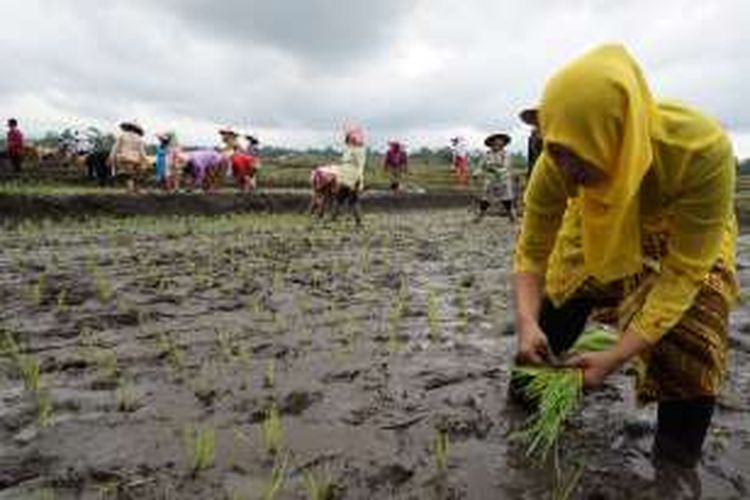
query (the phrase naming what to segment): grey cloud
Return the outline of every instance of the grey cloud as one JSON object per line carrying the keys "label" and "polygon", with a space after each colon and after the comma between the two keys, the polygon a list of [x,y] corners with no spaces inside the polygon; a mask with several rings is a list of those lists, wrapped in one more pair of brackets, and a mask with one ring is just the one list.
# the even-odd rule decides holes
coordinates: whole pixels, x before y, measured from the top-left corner
{"label": "grey cloud", "polygon": [[720,0],[700,3],[677,0],[658,2],[639,0],[615,5],[602,1],[520,0],[507,2],[431,0],[367,2],[319,0],[291,2],[168,0],[159,1],[29,0],[0,6],[0,17],[17,19],[0,31],[0,66],[21,69],[0,81],[0,106],[23,117],[22,96],[31,95],[62,115],[109,122],[142,114],[168,126],[170,119],[206,132],[216,124],[236,124],[271,131],[275,137],[331,137],[345,120],[361,122],[376,140],[406,134],[425,133],[424,141],[434,143],[453,130],[480,130],[518,127],[517,110],[536,101],[546,78],[561,64],[599,42],[617,40],[624,42],[642,63],[655,94],[691,102],[734,129],[750,130],[750,106],[744,96],[744,75],[750,71],[750,59],[743,54],[750,43],[750,7],[739,0]]}
{"label": "grey cloud", "polygon": [[205,36],[234,43],[243,48],[261,45],[282,51],[306,65],[320,65],[324,67],[348,65],[356,62],[356,58],[370,55],[391,42],[395,33],[400,30],[408,18],[408,14],[418,3],[414,0],[345,1],[335,0],[227,0],[219,3],[211,0],[168,0],[158,4],[166,15],[172,15],[185,21],[187,29],[198,32]]}

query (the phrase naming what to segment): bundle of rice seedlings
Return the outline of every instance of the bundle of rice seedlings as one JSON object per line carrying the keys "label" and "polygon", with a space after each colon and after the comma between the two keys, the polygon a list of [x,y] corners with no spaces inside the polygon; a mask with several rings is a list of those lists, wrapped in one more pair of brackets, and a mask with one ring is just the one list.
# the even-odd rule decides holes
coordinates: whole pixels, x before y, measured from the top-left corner
{"label": "bundle of rice seedlings", "polygon": [[571,354],[586,352],[598,352],[607,350],[615,346],[619,338],[616,332],[606,325],[593,325],[585,330],[570,349],[566,353]]}
{"label": "bundle of rice seedlings", "polygon": [[520,367],[515,370],[516,374],[528,379],[523,390],[525,397],[538,404],[536,411],[530,418],[527,424],[516,436],[526,444],[526,455],[531,456],[536,455],[545,459],[550,451],[554,446],[562,433],[565,422],[578,406],[582,391],[582,375],[581,370],[566,368],[530,367]]}
{"label": "bundle of rice seedlings", "polygon": [[[527,456],[537,456],[544,460],[558,441],[564,429],[565,423],[579,405],[582,395],[583,382],[582,371],[574,368],[544,367],[515,367],[512,377],[520,377],[523,381],[523,393],[527,399],[537,404],[536,410],[525,427],[515,436],[525,442]],[[586,330],[566,354],[606,350],[614,346],[617,341],[617,335],[608,328],[597,325]]]}

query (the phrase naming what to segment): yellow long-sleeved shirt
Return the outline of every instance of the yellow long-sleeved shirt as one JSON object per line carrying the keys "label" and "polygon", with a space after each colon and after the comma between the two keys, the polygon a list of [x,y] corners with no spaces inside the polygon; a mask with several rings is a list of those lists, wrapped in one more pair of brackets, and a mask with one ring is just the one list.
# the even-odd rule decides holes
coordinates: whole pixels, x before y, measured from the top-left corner
{"label": "yellow long-sleeved shirt", "polygon": [[[730,142],[724,133],[716,134],[717,124],[696,112],[676,104],[664,103],[659,105],[660,128],[652,139],[654,160],[640,187],[641,233],[644,239],[650,233],[667,231],[667,255],[659,262],[649,263],[658,274],[643,306],[631,321],[629,327],[650,343],[656,342],[675,325],[690,306],[713,265],[720,259],[733,271],[735,263],[736,222],[734,216],[735,162]],[[525,214],[514,262],[515,272],[531,272],[545,277],[545,293],[558,305],[570,298],[588,277],[585,270],[582,244],[580,199],[576,188],[544,153],[537,162],[525,198]],[[731,300],[737,290],[717,290]]]}

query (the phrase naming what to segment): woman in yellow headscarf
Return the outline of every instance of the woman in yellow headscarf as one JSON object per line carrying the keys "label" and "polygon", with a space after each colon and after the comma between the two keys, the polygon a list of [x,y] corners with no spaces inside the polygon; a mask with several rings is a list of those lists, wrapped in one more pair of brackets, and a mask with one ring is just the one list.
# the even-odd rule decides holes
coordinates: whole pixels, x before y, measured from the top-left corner
{"label": "woman in yellow headscarf", "polygon": [[571,62],[547,81],[538,115],[545,148],[533,171],[525,198],[525,214],[515,256],[515,284],[519,363],[544,364],[569,348],[593,314],[616,325],[622,333],[618,346],[604,353],[585,353],[567,361],[583,370],[585,386],[594,387],[631,358],[639,361],[638,395],[640,402],[659,402],[654,457],[689,465],[697,463],[726,369],[728,312],[737,292],[734,263],[736,228],[733,210],[735,164],[730,141],[718,123],[681,104],[655,101],[638,65],[621,45],[604,45]]}

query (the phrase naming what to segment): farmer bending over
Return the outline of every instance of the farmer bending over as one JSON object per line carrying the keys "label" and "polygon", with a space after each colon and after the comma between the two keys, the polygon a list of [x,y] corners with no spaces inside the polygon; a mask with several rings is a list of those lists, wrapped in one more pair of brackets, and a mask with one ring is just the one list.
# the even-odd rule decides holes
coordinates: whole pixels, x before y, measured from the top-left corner
{"label": "farmer bending over", "polygon": [[322,217],[329,206],[333,205],[333,219],[337,217],[340,205],[345,203],[349,206],[358,226],[361,225],[361,219],[359,195],[364,188],[364,171],[367,154],[364,142],[364,133],[360,127],[350,127],[345,134],[345,149],[340,164],[320,166],[314,169],[311,173],[310,181],[313,191],[310,212]]}
{"label": "farmer bending over", "polygon": [[119,175],[125,178],[129,192],[138,193],[148,164],[148,159],[143,138],[144,130],[136,121],[120,123],[121,134],[117,138],[110,152],[108,163],[113,175]]}
{"label": "farmer bending over", "polygon": [[545,148],[534,169],[526,195],[526,209],[515,257],[515,289],[518,337],[518,363],[543,364],[572,345],[592,311],[608,307],[622,335],[617,346],[606,352],[581,354],[566,362],[582,370],[585,387],[594,388],[629,360],[637,360],[639,403],[658,402],[658,421],[652,457],[692,467],[699,461],[703,444],[726,371],[728,313],[737,293],[734,258],[736,230],[733,208],[735,174],[732,147],[726,134],[715,121],[682,104],[655,101],[637,62],[619,45],[604,45],[571,62],[547,82],[539,111],[539,124]]}
{"label": "farmer bending over", "polygon": [[186,157],[185,174],[187,178],[187,187],[190,192],[193,189],[202,188],[205,193],[214,193],[218,188],[218,184],[229,167],[229,160],[227,156],[217,151],[210,149],[199,150],[188,153]]}

